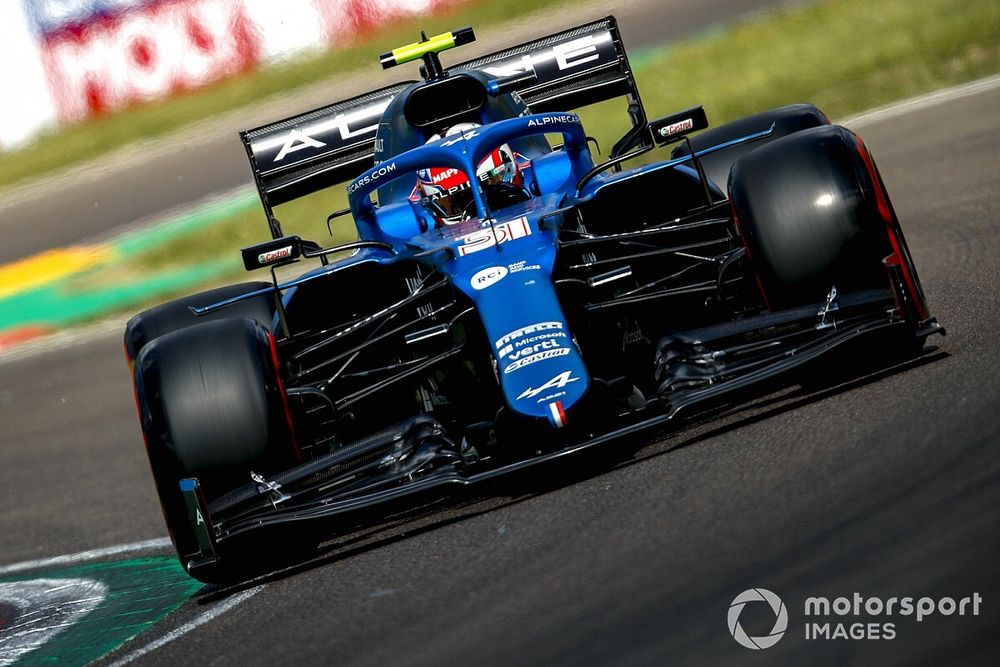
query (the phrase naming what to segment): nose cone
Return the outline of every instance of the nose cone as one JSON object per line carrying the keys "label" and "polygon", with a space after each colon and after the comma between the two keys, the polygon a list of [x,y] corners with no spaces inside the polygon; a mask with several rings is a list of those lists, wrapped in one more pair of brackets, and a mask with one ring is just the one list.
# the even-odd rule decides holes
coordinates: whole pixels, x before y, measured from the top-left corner
{"label": "nose cone", "polygon": [[566,412],[584,396],[589,386],[589,374],[573,340],[551,281],[551,258],[542,253],[522,256],[506,251],[489,255],[492,264],[485,266],[479,264],[469,269],[466,277],[456,276],[456,282],[474,301],[489,338],[501,385],[508,406],[516,413],[530,418],[545,419],[555,428],[566,426]]}
{"label": "nose cone", "polygon": [[483,290],[479,302],[481,316],[490,339],[503,392],[510,409],[526,417],[547,419],[555,428],[566,426],[566,412],[581,399],[588,389],[589,375],[573,340],[549,279],[540,280],[541,275],[534,279],[512,281],[505,292],[498,290]]}

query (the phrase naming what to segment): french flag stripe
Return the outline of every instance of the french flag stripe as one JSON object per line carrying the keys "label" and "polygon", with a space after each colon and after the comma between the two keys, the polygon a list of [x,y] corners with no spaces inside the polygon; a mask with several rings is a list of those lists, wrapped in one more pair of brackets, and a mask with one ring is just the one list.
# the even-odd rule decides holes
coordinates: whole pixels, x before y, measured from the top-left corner
{"label": "french flag stripe", "polygon": [[552,420],[557,428],[563,428],[566,424],[566,416],[562,406],[561,402],[557,401],[549,404],[549,408]]}

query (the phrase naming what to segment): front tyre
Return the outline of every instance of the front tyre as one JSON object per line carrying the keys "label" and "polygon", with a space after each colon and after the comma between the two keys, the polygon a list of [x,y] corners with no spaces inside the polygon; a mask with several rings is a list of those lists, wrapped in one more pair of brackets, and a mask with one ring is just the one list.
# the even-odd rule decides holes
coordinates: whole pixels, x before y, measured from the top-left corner
{"label": "front tyre", "polygon": [[853,134],[840,126],[825,126],[803,131],[768,144],[738,159],[733,166],[729,182],[730,200],[767,303],[774,310],[823,301],[834,284],[840,293],[885,288],[891,287],[882,260],[892,252],[885,222],[880,218],[876,188],[881,186],[870,178]]}
{"label": "front tyre", "polygon": [[[157,338],[143,348],[135,362],[135,381],[140,418],[150,463],[167,526],[183,565],[199,549],[179,487],[181,478],[198,477],[209,501],[238,485],[247,482],[251,471],[266,474],[288,467],[295,461],[294,443],[272,355],[270,333],[256,321],[244,317],[197,324]],[[221,563],[211,569],[213,582],[236,573]]]}
{"label": "front tyre", "polygon": [[[860,138],[840,126],[826,126],[802,131],[778,140],[736,160],[728,182],[732,208],[766,304],[772,311],[823,302],[834,285],[840,294],[870,290],[891,290],[909,325],[848,345],[806,368],[802,385],[815,388],[918,355],[925,339],[917,331],[925,315],[914,315],[906,304],[927,308],[900,228],[877,170]],[[899,269],[892,277],[886,268]]]}

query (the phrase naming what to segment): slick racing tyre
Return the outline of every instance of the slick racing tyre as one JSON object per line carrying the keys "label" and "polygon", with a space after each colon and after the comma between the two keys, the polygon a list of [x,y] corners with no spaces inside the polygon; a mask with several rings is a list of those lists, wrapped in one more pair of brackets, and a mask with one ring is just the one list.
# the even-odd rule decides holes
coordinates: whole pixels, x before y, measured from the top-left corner
{"label": "slick racing tyre", "polygon": [[856,137],[840,126],[821,126],[785,137],[740,157],[732,167],[729,185],[732,208],[769,308],[776,310],[823,301],[834,284],[840,293],[891,287],[882,260],[891,253],[886,225],[880,216],[876,193],[881,184],[873,182],[860,155]]}
{"label": "slick racing tyre", "polygon": [[[234,487],[249,481],[251,471],[266,475],[294,464],[296,457],[289,424],[272,355],[270,334],[260,323],[248,318],[231,318],[194,325],[156,338],[141,349],[134,368],[137,400],[148,456],[167,525],[182,563],[199,548],[179,486],[181,478],[198,478],[208,502]],[[191,572],[200,579],[223,579],[234,573],[224,566],[224,559],[208,573]]]}
{"label": "slick racing tyre", "polygon": [[273,286],[267,282],[256,281],[226,286],[192,295],[162,304],[138,314],[129,320],[125,333],[125,350],[129,360],[135,360],[143,346],[162,335],[202,322],[228,318],[248,317],[257,321],[269,329],[276,309],[273,295],[267,294],[234,304],[215,312],[200,316],[191,312],[190,307],[200,307]]}
{"label": "slick racing tyre", "polygon": [[[739,119],[701,133],[691,139],[691,145],[695,152],[768,129],[774,126],[772,133],[764,138],[706,155],[700,159],[706,174],[724,193],[732,164],[742,156],[782,137],[807,129],[830,124],[829,120],[816,106],[809,104],[793,104]],[[672,151],[672,158],[688,155],[687,143],[681,143]]]}

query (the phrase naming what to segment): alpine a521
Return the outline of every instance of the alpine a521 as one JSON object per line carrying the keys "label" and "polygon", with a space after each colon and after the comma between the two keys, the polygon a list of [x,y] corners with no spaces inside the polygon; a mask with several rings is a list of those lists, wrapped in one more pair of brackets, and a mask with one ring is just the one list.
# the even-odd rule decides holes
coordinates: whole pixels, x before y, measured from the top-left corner
{"label": "alpine a521", "polygon": [[[475,40],[468,27],[382,54],[383,68],[419,60],[421,77],[241,133],[271,238],[241,252],[245,266],[270,278],[223,287],[158,306],[131,318],[124,335],[145,442],[164,516],[181,563],[202,582],[242,577],[264,533],[281,527],[294,533],[310,519],[333,527],[374,520],[418,495],[471,485],[543,463],[562,464],[587,447],[613,448],[626,437],[663,429],[698,406],[738,401],[763,383],[798,377],[850,344],[896,360],[918,352],[929,334],[944,332],[932,317],[897,217],[871,155],[861,138],[807,103],[767,111],[711,129],[701,106],[649,120],[613,17],[446,68],[440,52]],[[274,207],[345,183],[349,209],[332,212],[327,224],[355,223],[357,240],[330,247],[284,232]],[[600,161],[575,108],[623,97],[630,128]],[[626,164],[654,150],[668,151],[657,161]],[[293,262],[309,265],[298,277],[286,277]]]}

